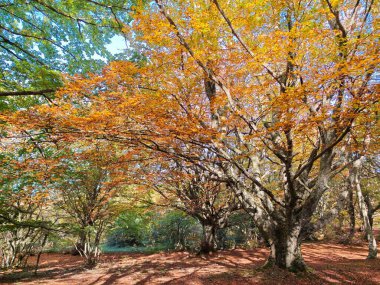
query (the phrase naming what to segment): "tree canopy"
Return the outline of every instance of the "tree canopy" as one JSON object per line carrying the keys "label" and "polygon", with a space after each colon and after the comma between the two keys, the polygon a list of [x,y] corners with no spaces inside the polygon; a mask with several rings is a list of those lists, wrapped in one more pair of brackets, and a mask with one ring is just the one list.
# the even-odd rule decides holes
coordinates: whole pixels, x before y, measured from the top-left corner
{"label": "tree canopy", "polygon": [[61,72],[70,74],[79,73],[95,72],[105,64],[105,60],[112,58],[112,54],[107,50],[106,45],[114,35],[121,34],[124,25],[129,22],[128,7],[133,2],[125,1],[72,1],[68,0],[58,1],[33,0],[27,1],[10,0],[0,2],[0,62],[2,69],[0,76],[0,97],[9,96],[44,95],[50,94],[62,85]]}

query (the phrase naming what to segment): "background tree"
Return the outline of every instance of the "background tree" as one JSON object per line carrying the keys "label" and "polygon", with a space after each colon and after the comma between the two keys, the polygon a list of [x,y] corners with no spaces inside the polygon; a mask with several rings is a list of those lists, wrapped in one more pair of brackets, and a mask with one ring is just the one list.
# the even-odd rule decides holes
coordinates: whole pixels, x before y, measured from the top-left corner
{"label": "background tree", "polygon": [[374,216],[376,212],[380,210],[380,203],[379,170],[380,165],[378,159],[378,157],[374,156],[367,156],[363,166],[363,171],[362,175],[361,182],[363,186],[363,191],[364,199],[368,209],[368,214],[370,225],[373,226],[374,222]]}
{"label": "background tree", "polygon": [[[15,268],[13,267],[25,268],[29,258],[32,255],[40,254],[46,243],[48,237],[50,233],[56,230],[55,226],[57,219],[51,214],[52,206],[48,189],[51,181],[49,179],[49,168],[40,153],[25,143],[21,148],[18,144],[16,148],[8,145],[6,153],[3,148],[0,159],[3,169],[0,179],[0,250],[1,268]],[[39,258],[37,258],[37,265],[38,267]]]}
{"label": "background tree", "polygon": [[61,210],[68,215],[67,222],[72,226],[72,230],[74,234],[78,235],[78,241],[75,246],[80,255],[84,257],[87,266],[92,267],[96,265],[100,256],[100,244],[102,240],[102,236],[107,227],[116,213],[113,212],[111,199],[115,196],[117,189],[124,180],[118,168],[112,168],[115,164],[116,159],[112,157],[112,153],[108,147],[107,151],[98,147],[96,148],[77,153],[75,161],[70,158],[63,158],[57,166],[57,171],[56,175],[58,182],[54,187],[58,190],[56,204]]}
{"label": "background tree", "polygon": [[[41,100],[41,96],[47,97],[62,84],[61,77],[61,72],[72,73],[86,73],[90,71],[94,72],[104,65],[104,60],[112,58],[111,54],[107,49],[106,45],[114,35],[120,33],[123,27],[123,23],[129,23],[128,12],[131,2],[107,0],[93,1],[82,0],[78,1],[71,1],[65,0],[52,2],[43,0],[19,1],[3,1],[0,5],[0,52],[1,64],[3,68],[0,74],[0,96],[12,96],[37,95],[37,98],[25,99],[31,101]],[[1,104],[8,104],[12,99],[1,98]]]}
{"label": "background tree", "polygon": [[203,236],[200,246],[199,254],[208,254],[217,250],[218,246],[217,236],[217,232],[227,227],[229,218],[232,213],[241,207],[234,195],[227,188],[226,184],[215,181],[212,176],[195,167],[184,167],[179,163],[174,161],[173,163],[158,163],[155,168],[159,169],[157,173],[153,174],[155,172],[149,167],[150,176],[154,175],[153,182],[150,183],[151,187],[160,194],[169,207],[173,207],[183,211],[188,215],[198,220],[202,226]]}

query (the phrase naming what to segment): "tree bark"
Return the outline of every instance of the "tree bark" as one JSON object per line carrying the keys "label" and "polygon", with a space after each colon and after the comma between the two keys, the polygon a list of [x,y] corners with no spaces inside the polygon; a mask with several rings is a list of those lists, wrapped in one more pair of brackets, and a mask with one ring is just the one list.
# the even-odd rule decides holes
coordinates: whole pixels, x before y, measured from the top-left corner
{"label": "tree bark", "polygon": [[367,206],[368,212],[368,214],[369,222],[372,228],[373,228],[373,215],[375,211],[371,203],[370,197],[368,193],[365,193],[364,196],[364,200]]}
{"label": "tree bark", "polygon": [[75,249],[72,251],[72,255],[80,255],[82,256],[84,252],[86,242],[87,238],[86,239],[86,234],[83,229],[82,229],[80,233],[79,234],[79,238],[75,245]]}
{"label": "tree bark", "polygon": [[355,218],[355,210],[353,198],[353,191],[352,187],[349,187],[348,200],[348,211],[350,223],[350,229],[349,234],[345,242],[347,243],[351,243],[353,238],[355,234],[355,225],[356,227]]}
{"label": "tree bark", "polygon": [[217,228],[215,225],[209,224],[202,224],[203,230],[203,238],[201,243],[200,254],[208,254],[216,251],[217,247],[216,232]]}
{"label": "tree bark", "polygon": [[367,258],[369,259],[373,259],[377,257],[377,245],[369,217],[368,208],[365,202],[364,197],[362,193],[359,176],[363,158],[360,158],[355,161],[350,169],[350,182],[352,187],[356,189],[358,200],[359,207],[363,221],[364,231],[365,231],[369,246],[369,250]]}
{"label": "tree bark", "polygon": [[270,246],[271,248],[270,255],[265,266],[266,267],[272,266],[274,265],[279,267],[293,272],[297,272],[306,271],[307,268],[302,256],[301,249],[300,230],[300,226],[296,226],[290,227],[285,225],[276,229],[273,236],[273,240],[270,241],[271,245]]}

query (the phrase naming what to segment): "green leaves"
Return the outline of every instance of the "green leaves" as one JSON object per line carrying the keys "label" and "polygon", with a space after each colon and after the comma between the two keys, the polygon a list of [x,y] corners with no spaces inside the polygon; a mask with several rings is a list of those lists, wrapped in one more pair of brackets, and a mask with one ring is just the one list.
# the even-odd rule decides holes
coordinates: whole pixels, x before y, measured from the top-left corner
{"label": "green leaves", "polygon": [[[55,89],[62,85],[61,72],[70,73],[83,73],[99,71],[106,61],[114,58],[105,46],[114,35],[120,32],[122,28],[122,24],[130,21],[128,14],[128,1],[117,1],[111,0],[89,1],[81,0],[77,1],[65,0],[52,1],[42,0],[4,0],[0,6],[0,62],[2,69],[0,76],[0,91],[33,90],[51,88]],[[11,101],[1,98],[0,109],[12,106]],[[102,59],[93,59],[101,57]]]}

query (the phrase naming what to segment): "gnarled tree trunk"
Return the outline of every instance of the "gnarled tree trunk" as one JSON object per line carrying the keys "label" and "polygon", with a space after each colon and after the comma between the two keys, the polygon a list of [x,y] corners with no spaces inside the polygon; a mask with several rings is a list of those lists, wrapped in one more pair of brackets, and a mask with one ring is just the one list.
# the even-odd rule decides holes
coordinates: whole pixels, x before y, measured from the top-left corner
{"label": "gnarled tree trunk", "polygon": [[198,253],[203,254],[208,254],[217,250],[217,242],[216,235],[217,227],[213,224],[202,224],[203,230],[203,236],[201,244],[200,252]]}
{"label": "gnarled tree trunk", "polygon": [[283,225],[276,228],[274,232],[272,240],[270,241],[271,245],[271,251],[265,267],[275,265],[281,268],[296,272],[302,271],[306,271],[306,266],[303,259],[301,251],[300,226],[289,226]]}

